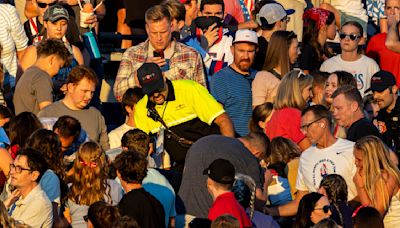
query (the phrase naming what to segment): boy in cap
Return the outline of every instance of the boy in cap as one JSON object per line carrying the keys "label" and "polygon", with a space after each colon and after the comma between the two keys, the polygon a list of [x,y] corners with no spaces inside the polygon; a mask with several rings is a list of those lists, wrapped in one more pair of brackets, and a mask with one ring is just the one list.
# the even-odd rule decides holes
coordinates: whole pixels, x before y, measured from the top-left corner
{"label": "boy in cap", "polygon": [[395,78],[391,72],[380,70],[372,76],[371,81],[371,86],[368,91],[372,91],[374,99],[378,103],[380,110],[374,124],[378,127],[379,132],[382,134],[382,138],[385,143],[394,151],[398,153],[400,150],[400,138],[399,140],[400,132],[400,128],[399,124],[400,120],[400,99],[398,99],[398,89]]}
{"label": "boy in cap", "polygon": [[212,222],[218,217],[225,214],[229,214],[235,217],[239,222],[241,228],[246,227],[252,227],[251,222],[246,213],[244,209],[238,202],[235,197],[233,192],[230,192],[235,179],[235,169],[233,165],[227,160],[223,159],[216,159],[210,164],[208,168],[203,171],[203,175],[208,175],[207,182],[207,188],[209,192],[212,196],[214,200],[214,202],[209,211],[208,217]]}
{"label": "boy in cap", "polygon": [[[170,156],[173,163],[174,161],[173,169],[182,171],[187,151],[192,143],[203,136],[220,132],[222,135],[233,137],[234,133],[232,123],[222,106],[210,95],[208,91],[197,82],[189,80],[177,80],[171,81],[164,78],[160,68],[156,63],[144,63],[137,71],[138,80],[145,95],[136,105],[134,117],[137,127],[147,133],[158,134],[159,141],[159,145],[163,144]],[[164,122],[170,128],[165,133],[166,137],[164,137],[164,128],[161,123]],[[164,151],[159,146],[158,151]]]}

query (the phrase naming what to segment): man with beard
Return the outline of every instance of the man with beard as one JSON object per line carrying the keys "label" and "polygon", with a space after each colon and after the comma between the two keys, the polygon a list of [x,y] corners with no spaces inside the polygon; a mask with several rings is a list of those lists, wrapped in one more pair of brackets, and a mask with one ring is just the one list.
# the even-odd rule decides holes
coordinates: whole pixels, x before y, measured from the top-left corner
{"label": "man with beard", "polygon": [[252,114],[252,92],[251,88],[252,82],[255,76],[256,72],[250,68],[253,63],[258,43],[257,35],[254,31],[248,30],[238,30],[235,35],[235,38],[231,47],[231,51],[234,58],[233,63],[214,74],[211,80],[210,87],[211,94],[223,105],[228,114],[232,119],[236,133],[242,136],[246,135],[248,132],[248,122]]}
{"label": "man with beard", "polygon": [[220,133],[223,135],[233,137],[234,132],[231,120],[223,108],[201,84],[191,80],[177,80],[171,81],[164,78],[160,68],[156,63],[145,63],[137,70],[138,79],[143,91],[146,95],[136,104],[134,118],[137,127],[147,133],[158,134],[157,147],[156,152],[162,152],[164,147],[170,156],[173,170],[182,171],[184,164],[187,151],[192,144],[198,139],[207,135]]}
{"label": "man with beard", "polygon": [[377,119],[374,123],[378,128],[382,136],[383,141],[394,151],[398,154],[400,151],[400,145],[399,132],[400,128],[399,124],[400,118],[400,99],[398,99],[398,88],[396,85],[396,80],[393,74],[387,71],[381,70],[374,74],[371,80],[371,87],[370,89],[373,93],[374,98],[377,102],[379,106],[380,110]]}

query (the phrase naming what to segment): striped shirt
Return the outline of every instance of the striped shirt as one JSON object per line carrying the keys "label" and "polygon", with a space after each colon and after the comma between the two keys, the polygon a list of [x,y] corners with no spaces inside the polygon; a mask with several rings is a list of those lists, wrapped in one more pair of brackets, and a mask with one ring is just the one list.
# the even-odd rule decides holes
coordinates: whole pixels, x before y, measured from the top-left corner
{"label": "striped shirt", "polygon": [[248,132],[248,123],[251,117],[252,113],[252,82],[255,77],[256,72],[252,70],[249,75],[244,75],[237,72],[229,66],[219,71],[212,76],[210,84],[210,89],[211,93],[217,101],[221,103],[228,114],[231,118],[236,132],[241,136],[245,136]]}
{"label": "striped shirt", "polygon": [[[15,7],[8,4],[0,4],[0,44],[3,49],[1,55],[1,62],[4,66],[4,70],[9,73],[12,77],[16,77],[18,63],[17,60],[16,51],[20,51],[26,49],[28,41],[28,39],[24,31],[24,29],[18,15]],[[10,80],[14,82],[16,80]]]}

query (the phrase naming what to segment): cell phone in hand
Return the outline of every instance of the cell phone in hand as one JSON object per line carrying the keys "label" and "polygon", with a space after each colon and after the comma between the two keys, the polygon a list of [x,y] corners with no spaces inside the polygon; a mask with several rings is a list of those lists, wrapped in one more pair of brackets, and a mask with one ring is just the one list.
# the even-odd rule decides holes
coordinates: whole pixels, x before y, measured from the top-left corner
{"label": "cell phone in hand", "polygon": [[164,52],[162,51],[153,51],[153,57],[159,57],[164,58]]}

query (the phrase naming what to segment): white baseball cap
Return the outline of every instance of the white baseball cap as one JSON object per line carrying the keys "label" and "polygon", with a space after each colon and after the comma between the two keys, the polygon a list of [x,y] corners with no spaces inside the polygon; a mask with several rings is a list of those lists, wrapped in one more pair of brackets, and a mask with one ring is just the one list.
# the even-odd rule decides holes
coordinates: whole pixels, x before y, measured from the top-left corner
{"label": "white baseball cap", "polygon": [[278,21],[283,19],[285,17],[294,13],[296,11],[292,9],[285,10],[283,6],[281,4],[277,3],[267,3],[261,8],[259,12],[256,16],[256,19],[260,26],[262,23],[261,18],[264,18],[267,22],[268,24],[272,24]]}
{"label": "white baseball cap", "polygon": [[236,30],[234,41],[231,43],[233,44],[241,42],[245,42],[254,44],[258,46],[258,38],[256,32],[255,32],[251,30],[246,29]]}

